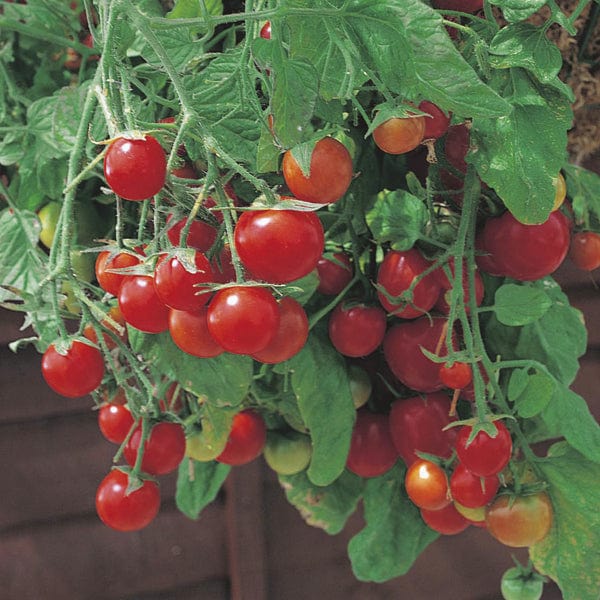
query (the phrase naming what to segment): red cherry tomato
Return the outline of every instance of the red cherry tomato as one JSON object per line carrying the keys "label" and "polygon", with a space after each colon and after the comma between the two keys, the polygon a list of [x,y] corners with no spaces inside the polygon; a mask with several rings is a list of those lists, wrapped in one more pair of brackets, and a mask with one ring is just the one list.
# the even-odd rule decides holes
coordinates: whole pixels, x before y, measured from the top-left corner
{"label": "red cherry tomato", "polygon": [[[145,443],[141,470],[152,475],[163,475],[175,470],[183,459],[185,452],[185,434],[182,426],[177,423],[161,422],[153,426]],[[142,426],[140,422],[125,445],[124,456],[129,465],[133,466],[136,461],[142,437]]]}
{"label": "red cherry tomato", "polygon": [[466,173],[467,169],[467,164],[465,159],[470,147],[470,129],[464,124],[461,124],[449,127],[446,137],[445,144],[445,152],[446,158],[451,165],[462,173]]}
{"label": "red cherry tomato", "polygon": [[308,337],[309,329],[309,323],[305,312],[301,305],[294,299],[290,297],[284,297],[278,302],[280,317],[280,323],[274,338],[264,349],[252,355],[254,359],[267,364],[275,364],[289,359],[297,354],[304,346]]}
{"label": "red cherry tomato", "polygon": [[95,265],[96,278],[100,286],[103,290],[117,297],[122,283],[128,275],[111,272],[114,269],[123,269],[140,264],[140,259],[131,254],[123,252],[115,254],[111,257],[111,253],[107,251],[103,251],[98,254]]}
{"label": "red cherry tomato", "polygon": [[444,385],[452,389],[463,389],[471,383],[472,379],[472,370],[470,365],[462,362],[454,362],[451,367],[446,363],[442,364],[439,369],[439,376]]}
{"label": "red cherry tomato", "polygon": [[470,524],[466,518],[458,512],[452,503],[441,509],[434,511],[421,509],[421,515],[426,524],[433,530],[445,535],[455,535],[465,530]]}
{"label": "red cherry tomato", "polygon": [[211,266],[205,255],[196,251],[194,257],[195,273],[188,271],[182,262],[176,256],[170,257],[161,256],[155,267],[154,278],[154,286],[159,299],[166,305],[177,310],[193,311],[198,310],[207,303],[209,298],[208,287],[199,284],[210,283],[214,279]]}
{"label": "red cherry tomato", "polygon": [[349,284],[353,276],[353,269],[348,255],[343,252],[336,252],[331,255],[331,259],[328,254],[323,256],[317,261],[317,271],[319,279],[318,292],[325,295],[337,295]]}
{"label": "red cherry tomato", "polygon": [[345,194],[351,182],[353,171],[352,159],[346,147],[340,142],[329,136],[318,141],[314,148],[310,164],[310,172],[308,177],[304,175],[298,163],[289,150],[284,155],[282,166],[285,181],[294,196],[303,201],[321,204],[329,204],[337,201]]}
{"label": "red cherry tomato", "polygon": [[[386,254],[379,268],[377,279],[377,284],[383,288],[392,297],[398,297],[409,288],[416,278],[422,274],[431,264],[414,248],[407,251],[391,251]],[[413,289],[412,303],[408,304],[401,300],[395,302],[387,298],[382,291],[378,291],[379,300],[385,309],[396,316],[409,319],[418,317],[432,308],[439,297],[440,288],[434,271],[421,279]]]}
{"label": "red cherry tomato", "polygon": [[356,420],[352,434],[351,443],[346,465],[349,470],[358,475],[365,478],[378,476],[390,470],[395,464],[399,457],[390,435],[388,415],[372,413],[362,408],[356,415]]}
{"label": "red cherry tomato", "polygon": [[43,354],[41,368],[43,377],[48,385],[57,393],[70,398],[82,397],[94,391],[100,384],[104,375],[104,362],[101,352],[96,348],[78,340],[73,340],[65,355],[60,355],[52,343]]}
{"label": "red cherry tomato", "polygon": [[[216,240],[217,232],[216,228],[202,221],[196,219],[191,222],[185,246],[196,249],[201,252],[207,252],[213,245]],[[171,225],[172,215],[167,216],[167,222],[170,226],[167,230],[167,235],[173,246],[184,246],[181,236],[182,231],[187,221],[186,218],[181,219]]]}
{"label": "red cherry tomato", "polygon": [[460,429],[456,441],[456,449],[459,460],[474,475],[485,477],[499,473],[506,467],[512,454],[512,441],[510,433],[504,424],[500,421],[494,421],[497,432],[495,437],[491,437],[481,429],[469,444],[468,441],[473,429],[471,426],[465,426]]}
{"label": "red cherry tomato", "polygon": [[260,31],[260,37],[264,39],[271,39],[271,25],[270,21],[266,21],[268,22],[265,22]]}
{"label": "red cherry tomato", "polygon": [[434,393],[395,401],[392,405],[389,418],[391,436],[394,444],[403,461],[409,466],[419,459],[416,453],[418,451],[449,459],[452,454],[457,433],[456,428],[444,429],[447,425],[456,419],[448,415],[451,404],[450,398],[442,393]]}
{"label": "red cherry tomato", "polygon": [[262,452],[266,442],[266,427],[263,419],[260,414],[251,409],[246,409],[235,415],[233,419],[232,426],[226,445],[222,453],[215,459],[219,462],[234,466],[242,465],[250,462],[259,456]]}
{"label": "red cherry tomato", "polygon": [[380,307],[342,302],[336,306],[329,319],[329,336],[333,345],[341,354],[351,357],[359,357],[368,355],[375,351],[381,343],[385,334],[386,326],[386,314]]}
{"label": "red cherry tomato", "polygon": [[223,353],[224,349],[213,339],[208,330],[207,315],[207,307],[201,307],[198,311],[190,312],[171,309],[168,316],[170,334],[173,341],[180,349],[189,354],[202,358],[208,358],[217,356]]}
{"label": "red cherry tomato", "polygon": [[486,477],[480,477],[473,474],[460,462],[455,468],[450,478],[450,490],[453,500],[465,507],[470,508],[476,508],[487,505],[495,496],[499,488],[500,482],[496,474]]}
{"label": "red cherry tomato", "polygon": [[98,516],[107,526],[119,531],[134,531],[146,527],[157,516],[160,505],[160,494],[158,486],[154,481],[144,480],[141,487],[127,494],[128,482],[127,474],[114,468],[101,482],[96,493],[96,508]]}
{"label": "red cherry tomato", "polygon": [[103,436],[109,441],[120,444],[124,441],[134,423],[134,419],[127,407],[121,404],[116,404],[110,403],[102,406],[98,412],[98,422],[99,428]]}
{"label": "red cherry tomato", "polygon": [[218,256],[214,256],[211,261],[211,265],[215,283],[228,283],[236,280],[235,268],[232,261],[231,249],[226,245],[225,245],[220,252]]}
{"label": "red cherry tomato", "polygon": [[168,317],[169,309],[160,299],[155,290],[154,282],[151,276],[129,276],[121,286],[118,296],[119,307],[126,322],[134,328],[147,333],[159,333],[168,329]]}
{"label": "red cherry tomato", "polygon": [[450,122],[451,115],[445,113],[434,103],[427,101],[422,101],[418,106],[419,109],[431,116],[424,118],[425,125],[424,130],[423,139],[436,139],[441,137],[447,132]]}
{"label": "red cherry tomato", "polygon": [[254,278],[272,283],[288,283],[306,275],[314,269],[323,252],[324,246],[324,233],[320,220],[314,212],[272,209],[243,212],[236,225],[234,235],[236,249],[242,263]]}
{"label": "red cherry tomato", "polygon": [[600,234],[589,231],[575,233],[571,240],[569,253],[569,257],[574,264],[579,268],[588,271],[592,271],[600,266]]}
{"label": "red cherry tomato", "polygon": [[[125,326],[125,321],[121,312],[118,306],[112,306],[108,312],[108,316],[117,324],[123,327],[123,333],[119,332],[107,319],[102,319],[101,324],[102,328],[112,332],[124,342],[127,342],[127,332]],[[83,335],[93,343],[98,345],[98,339],[95,330],[92,325],[88,323],[84,328]],[[110,350],[116,347],[117,343],[113,339],[108,333],[103,333],[102,336],[107,347]]]}
{"label": "red cherry tomato", "polygon": [[420,508],[431,510],[439,510],[450,504],[451,500],[449,495],[448,482],[446,474],[442,468],[436,464],[426,460],[420,459],[413,463],[406,472],[405,479],[405,486],[407,494],[414,504]]}
{"label": "red cherry tomato", "polygon": [[279,326],[280,314],[278,305],[272,294],[266,288],[246,286],[235,286],[220,290],[215,294],[208,307],[207,319],[209,332],[216,341],[226,350],[233,353],[253,355],[265,349],[275,337]]}
{"label": "red cherry tomato", "polygon": [[104,172],[107,183],[114,193],[127,200],[138,201],[147,199],[158,193],[164,185],[166,176],[166,158],[164,150],[155,138],[149,135],[142,139],[128,139],[121,137],[116,139],[109,145],[104,158]]}
{"label": "red cherry tomato", "polygon": [[425,121],[426,117],[420,116],[415,117],[397,118],[391,118],[386,121],[375,128],[373,132],[373,138],[376,145],[384,152],[395,155],[406,153],[416,148],[422,141],[425,130]]}

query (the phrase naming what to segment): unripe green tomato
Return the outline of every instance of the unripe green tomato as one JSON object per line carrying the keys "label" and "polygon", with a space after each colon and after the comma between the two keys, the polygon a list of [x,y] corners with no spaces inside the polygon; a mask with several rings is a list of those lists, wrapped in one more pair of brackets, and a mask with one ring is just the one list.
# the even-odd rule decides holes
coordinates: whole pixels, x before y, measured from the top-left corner
{"label": "unripe green tomato", "polygon": [[284,434],[273,432],[268,433],[267,441],[263,453],[267,464],[277,473],[283,475],[290,475],[298,473],[304,470],[310,462],[312,455],[312,444],[309,437],[295,431],[291,431]]}
{"label": "unripe green tomato", "polygon": [[351,392],[355,408],[359,408],[366,404],[370,397],[372,390],[372,384],[368,373],[363,369],[355,365],[351,365],[348,370],[350,387]]}
{"label": "unripe green tomato", "polygon": [[211,440],[201,431],[186,439],[186,444],[185,455],[188,457],[201,462],[208,462],[213,460],[220,455],[223,450],[225,444],[219,445],[216,444]]}
{"label": "unripe green tomato", "polygon": [[534,573],[529,576],[523,575],[522,571],[518,567],[514,567],[507,570],[504,574],[501,580],[501,592],[504,600],[538,600],[542,597],[544,581],[540,575]]}
{"label": "unripe green tomato", "polygon": [[62,305],[68,312],[72,314],[77,315],[81,314],[81,307],[74,293],[73,288],[70,282],[64,281],[61,287],[61,292],[65,295],[65,299],[62,301]]}
{"label": "unripe green tomato", "polygon": [[37,213],[41,223],[41,230],[39,235],[39,239],[42,244],[48,248],[51,247],[55,235],[56,227],[62,206],[61,203],[52,201],[44,205]]}
{"label": "unripe green tomato", "polygon": [[72,249],[70,252],[71,265],[77,279],[87,282],[93,281],[95,277],[95,261],[96,255],[89,253],[84,253],[80,250],[76,249]]}
{"label": "unripe green tomato", "polygon": [[473,508],[466,507],[462,505],[455,501],[454,505],[457,511],[463,516],[469,520],[475,522],[481,522],[485,521],[485,515],[486,507],[484,506]]}

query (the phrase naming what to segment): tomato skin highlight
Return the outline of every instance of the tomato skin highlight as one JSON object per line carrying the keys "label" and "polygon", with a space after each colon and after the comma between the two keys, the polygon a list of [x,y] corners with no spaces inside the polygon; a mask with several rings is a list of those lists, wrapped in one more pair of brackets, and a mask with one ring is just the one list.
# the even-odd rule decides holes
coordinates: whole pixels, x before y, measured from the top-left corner
{"label": "tomato skin highlight", "polygon": [[189,354],[201,358],[209,358],[217,356],[223,353],[224,349],[212,338],[208,329],[207,316],[208,307],[202,307],[198,311],[190,312],[171,309],[168,318],[170,335],[173,341],[180,349]]}
{"label": "tomato skin highlight", "polygon": [[405,476],[405,486],[407,494],[414,504],[420,508],[431,510],[439,510],[450,504],[451,500],[449,494],[448,483],[446,475],[443,469],[434,463],[421,459],[412,464],[408,469]]}
{"label": "tomato skin highlight", "polygon": [[426,524],[435,531],[444,535],[455,535],[462,532],[470,525],[469,521],[458,512],[452,503],[441,509],[434,511],[424,509],[420,509],[421,515]]}
{"label": "tomato skin highlight", "polygon": [[117,138],[109,145],[104,158],[104,173],[107,183],[114,193],[126,200],[139,201],[147,199],[158,193],[164,185],[166,177],[166,154],[156,138],[149,135],[142,139],[135,139]]}
{"label": "tomato skin highlight", "polygon": [[154,481],[144,480],[142,486],[129,494],[127,494],[128,480],[127,474],[115,468],[104,478],[97,489],[95,502],[98,516],[108,527],[120,531],[134,531],[142,529],[151,523],[158,513],[160,506],[160,494],[158,486]]}
{"label": "tomato skin highlight", "polygon": [[600,265],[600,234],[589,231],[584,232],[575,233],[572,237],[569,252],[569,257],[574,264],[580,269],[590,271],[597,269]]}
{"label": "tomato skin highlight", "polygon": [[262,452],[266,442],[266,426],[261,415],[252,409],[246,409],[235,415],[233,419],[232,426],[225,448],[216,458],[216,461],[233,466],[237,466],[248,463],[258,457]]}
{"label": "tomato skin highlight", "polygon": [[119,307],[126,322],[131,326],[146,333],[160,333],[168,329],[168,319],[169,309],[160,299],[156,293],[152,276],[130,276],[122,284],[118,297]]}
{"label": "tomato skin highlight", "polygon": [[420,144],[423,139],[425,128],[425,123],[426,117],[420,116],[399,118],[393,117],[376,127],[372,134],[375,144],[384,152],[395,155],[406,153],[414,149]]}
{"label": "tomato skin highlight", "polygon": [[346,304],[342,302],[335,307],[330,317],[328,326],[329,336],[334,347],[342,354],[349,357],[357,357],[366,356],[376,350],[384,338],[386,327],[386,314],[379,306],[368,306],[364,304]]}
{"label": "tomato skin highlight", "polygon": [[112,403],[103,405],[98,412],[98,422],[99,428],[103,436],[109,441],[118,444],[122,444],[134,423],[134,419],[127,407],[121,404],[116,404]]}
{"label": "tomato skin highlight", "polygon": [[351,182],[353,174],[353,168],[351,155],[342,143],[329,136],[318,141],[314,148],[310,164],[310,172],[308,178],[304,175],[300,167],[289,150],[284,154],[282,166],[285,181],[292,193],[297,199],[318,204],[330,204],[339,200],[346,192]]}
{"label": "tomato skin highlight", "polygon": [[500,421],[494,421],[497,431],[496,437],[492,438],[483,430],[479,431],[470,444],[467,444],[472,431],[472,426],[465,426],[460,429],[456,441],[456,449],[459,460],[470,472],[477,476],[486,477],[499,473],[505,468],[509,461],[512,453],[512,441],[510,433],[504,424]]}
{"label": "tomato skin highlight", "polygon": [[78,340],[74,340],[64,356],[59,354],[52,343],[43,354],[41,368],[43,377],[50,388],[59,394],[71,398],[82,397],[92,392],[100,385],[105,371],[104,362],[101,352],[96,348]]}

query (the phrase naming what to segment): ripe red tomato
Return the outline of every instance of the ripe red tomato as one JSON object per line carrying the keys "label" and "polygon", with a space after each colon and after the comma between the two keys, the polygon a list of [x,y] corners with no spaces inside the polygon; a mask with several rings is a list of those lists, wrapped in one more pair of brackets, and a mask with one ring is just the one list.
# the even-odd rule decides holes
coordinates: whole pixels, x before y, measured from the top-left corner
{"label": "ripe red tomato", "polygon": [[104,361],[101,353],[97,348],[77,340],[73,340],[65,355],[60,355],[52,343],[43,354],[41,368],[43,377],[48,385],[56,392],[66,397],[73,398],[84,396],[95,390],[100,384],[104,375]]}
{"label": "ripe red tomato", "polygon": [[103,436],[109,441],[120,444],[124,441],[134,423],[134,419],[127,407],[121,404],[116,404],[110,403],[102,405],[98,412],[98,422],[99,428]]}
{"label": "ripe red tomato", "polygon": [[329,319],[329,336],[333,345],[341,354],[351,357],[361,357],[372,353],[378,348],[384,338],[386,327],[386,314],[379,306],[369,306],[362,303],[358,304],[342,302],[336,306]]}
{"label": "ripe red tomato", "polygon": [[260,455],[266,443],[266,426],[261,415],[252,409],[246,409],[236,414],[233,419],[232,426],[225,448],[215,459],[219,462],[234,466],[242,465],[250,462]]}
{"label": "ripe red tomato", "polygon": [[154,481],[144,480],[142,486],[131,493],[127,494],[128,480],[127,474],[115,468],[101,482],[96,493],[96,508],[98,516],[107,526],[119,531],[134,531],[146,527],[157,516],[160,506],[160,494],[158,486]]}
{"label": "ripe red tomato", "polygon": [[450,491],[453,499],[464,507],[471,508],[475,508],[487,505],[493,499],[497,492],[500,484],[498,476],[496,474],[486,477],[480,477],[473,474],[460,462],[455,468],[450,478]]}
{"label": "ripe red tomato", "polygon": [[[163,475],[175,470],[183,459],[185,452],[185,433],[183,427],[177,423],[161,422],[153,426],[145,443],[141,469],[146,473],[153,475]],[[133,466],[135,464],[140,446],[142,434],[142,427],[141,422],[133,432],[124,449],[124,456],[129,465]]]}
{"label": "ripe red tomato", "polygon": [[379,476],[391,469],[397,462],[398,454],[391,439],[388,416],[384,414],[372,413],[365,409],[357,410],[355,424],[353,429],[349,453],[346,465],[349,470],[358,475],[365,478]]}
{"label": "ripe red tomato", "polygon": [[324,231],[318,216],[313,212],[270,209],[244,212],[240,217],[235,227],[234,237],[236,249],[242,263],[254,278],[272,283],[288,283],[306,275],[315,269],[324,249]]}
{"label": "ripe red tomato", "polygon": [[[423,317],[412,321],[398,324],[389,329],[384,338],[383,345],[385,359],[395,376],[405,385],[415,390],[423,392],[432,392],[442,389],[444,385],[440,378],[439,371],[439,364],[427,358],[421,350],[421,346],[430,352],[435,352],[439,339],[443,336],[446,319],[441,317]],[[444,343],[438,355],[443,356],[447,354]]]}
{"label": "ripe red tomato", "polygon": [[123,269],[140,264],[140,260],[135,256],[126,252],[122,252],[115,254],[111,257],[111,253],[107,251],[103,251],[98,254],[95,265],[96,278],[100,286],[103,290],[117,297],[122,283],[128,275],[110,272],[113,269]]}
{"label": "ripe red tomato", "polygon": [[321,204],[329,204],[337,201],[345,194],[351,182],[353,171],[352,159],[346,147],[340,142],[329,136],[318,141],[314,148],[310,164],[310,172],[308,177],[304,175],[300,167],[289,150],[284,154],[282,165],[285,182],[295,197],[303,201]]}
{"label": "ripe red tomato", "polygon": [[452,503],[441,509],[434,511],[421,509],[421,515],[426,524],[433,530],[445,535],[455,535],[465,530],[470,524],[466,518],[458,512]]}
{"label": "ripe red tomato", "polygon": [[575,233],[571,240],[569,253],[569,257],[578,268],[588,271],[592,271],[600,266],[600,234],[590,231]]}
{"label": "ripe red tomato", "polygon": [[275,337],[279,326],[280,318],[279,307],[271,292],[264,288],[253,286],[235,286],[219,290],[212,299],[208,307],[207,319],[209,332],[216,341],[226,350],[233,353],[253,355],[266,348]]}
{"label": "ripe red tomato", "polygon": [[406,153],[416,148],[422,141],[425,130],[425,121],[426,117],[420,116],[414,116],[403,118],[391,118],[376,127],[373,132],[373,138],[376,145],[384,152],[395,155]]}
{"label": "ripe red tomato", "polygon": [[274,338],[264,349],[251,355],[254,359],[267,364],[275,364],[289,359],[298,353],[304,346],[308,337],[309,329],[309,324],[307,316],[301,305],[294,299],[290,297],[285,297],[278,301],[280,317],[280,323]]}
{"label": "ripe red tomato", "polygon": [[208,330],[207,315],[208,307],[201,307],[198,311],[190,312],[171,309],[168,318],[170,335],[173,341],[180,349],[189,354],[202,358],[208,358],[217,356],[223,353],[224,349],[213,339]]}
{"label": "ripe red tomato", "polygon": [[[121,333],[106,319],[101,320],[101,326],[108,331],[112,332],[124,342],[127,342],[127,332],[125,326],[125,321],[118,305],[109,308],[108,315],[112,320],[123,328],[123,332]],[[89,323],[83,328],[83,335],[93,343],[97,345],[98,341],[96,333],[92,325]],[[102,336],[106,345],[109,350],[115,348],[117,344],[108,333],[103,333]]]}
{"label": "ripe red tomato", "polygon": [[510,433],[502,421],[493,421],[497,429],[496,437],[491,437],[481,429],[469,444],[468,441],[473,429],[471,426],[465,426],[460,429],[456,441],[456,449],[459,460],[474,475],[485,477],[498,473],[504,469],[508,463],[512,454],[512,441]]}
{"label": "ripe red tomato", "polygon": [[[216,240],[217,232],[217,228],[197,219],[192,221],[189,229],[185,247],[194,248],[201,252],[207,252],[213,245]],[[183,246],[181,238],[181,233],[187,221],[184,217],[171,225],[172,215],[168,215],[167,220],[169,227],[167,230],[167,235],[173,246]]]}
{"label": "ripe red tomato", "polygon": [[226,244],[221,250],[218,256],[214,256],[211,261],[211,266],[213,271],[214,281],[216,283],[228,283],[236,280],[235,268],[232,261],[231,250]]}
{"label": "ripe red tomato", "polygon": [[211,266],[205,255],[195,250],[194,257],[195,273],[188,271],[180,259],[175,256],[169,257],[163,255],[159,259],[154,270],[154,284],[155,290],[161,302],[173,309],[191,311],[198,310],[208,302],[210,288],[199,285],[212,282],[214,278]]}
{"label": "ripe red tomato", "polygon": [[438,465],[427,460],[419,459],[410,466],[407,471],[405,477],[405,486],[407,494],[414,504],[421,508],[429,510],[439,510],[450,504],[451,500],[450,498],[447,477],[445,471]]}
{"label": "ripe red tomato", "polygon": [[[377,284],[383,288],[390,296],[395,297],[399,296],[409,288],[415,279],[423,273],[431,264],[421,255],[419,251],[413,248],[407,251],[391,251],[386,254],[379,268],[377,279]],[[434,271],[421,279],[413,289],[412,303],[408,304],[400,299],[396,302],[388,299],[382,291],[378,291],[378,297],[383,307],[389,312],[399,317],[409,319],[415,318],[430,310],[438,299],[440,291],[440,287]]]}
{"label": "ripe red tomato", "polygon": [[424,118],[425,125],[424,130],[423,139],[436,139],[442,137],[447,131],[450,123],[451,113],[447,114],[442,111],[436,104],[428,101],[423,101],[417,106],[420,110],[431,116]]}
{"label": "ripe red tomato", "polygon": [[121,137],[117,138],[109,145],[104,158],[104,174],[108,185],[114,193],[125,199],[135,201],[144,200],[153,196],[161,190],[165,182],[166,174],[166,158],[164,150],[155,138],[149,135],[142,139],[128,139]]}
{"label": "ripe red tomato", "polygon": [[266,21],[268,22],[265,22],[260,31],[260,37],[264,39],[271,39],[271,25],[270,21]]}
{"label": "ripe red tomato", "polygon": [[466,173],[467,169],[467,164],[465,159],[470,147],[470,130],[464,123],[449,127],[446,137],[445,144],[445,156],[449,163],[462,173]]}
{"label": "ripe red tomato", "polygon": [[553,211],[544,223],[536,225],[526,225],[517,221],[508,211],[499,217],[488,219],[485,224],[481,239],[484,250],[490,253],[492,262],[499,274],[523,281],[537,280],[555,271],[561,264],[568,252],[570,240],[570,232],[569,221],[561,211]]}
{"label": "ripe red tomato", "polygon": [[348,255],[343,252],[336,252],[331,255],[331,259],[327,254],[321,257],[317,262],[317,271],[319,279],[318,292],[325,295],[337,295],[349,284],[353,276],[353,269]]}
{"label": "ripe red tomato", "polygon": [[159,333],[168,329],[168,317],[169,309],[160,299],[155,290],[154,282],[152,276],[129,276],[121,286],[118,296],[119,307],[126,322],[133,327],[147,333]]}
{"label": "ripe red tomato", "polygon": [[448,363],[443,363],[439,369],[439,376],[444,385],[452,389],[463,389],[471,383],[472,379],[472,370],[470,365],[462,362],[454,362],[452,366],[448,366]]}
{"label": "ripe red tomato", "polygon": [[401,458],[409,466],[419,459],[415,451],[423,452],[441,457],[448,458],[452,455],[457,433],[456,428],[451,428],[445,431],[443,429],[457,418],[448,416],[451,404],[450,398],[441,392],[397,400],[392,404],[389,418],[390,432],[393,442]]}
{"label": "ripe red tomato", "polygon": [[434,0],[433,5],[436,9],[458,11],[468,13],[474,13],[483,9],[483,0]]}
{"label": "ripe red tomato", "polygon": [[512,547],[528,547],[544,539],[551,529],[553,521],[553,509],[551,501],[546,492],[539,492],[535,494],[513,498],[507,495],[498,496],[488,508],[486,514],[486,521],[489,533],[503,544]]}

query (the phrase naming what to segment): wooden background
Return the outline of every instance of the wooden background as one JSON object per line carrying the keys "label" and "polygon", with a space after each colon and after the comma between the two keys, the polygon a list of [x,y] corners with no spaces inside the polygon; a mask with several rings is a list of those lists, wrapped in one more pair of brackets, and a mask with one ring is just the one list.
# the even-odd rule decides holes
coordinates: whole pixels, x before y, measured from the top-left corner
{"label": "wooden background", "polygon": [[[493,540],[486,532],[473,527],[459,536],[442,538],[427,549],[408,575],[382,585],[361,583],[353,578],[345,550],[349,539],[361,526],[360,514],[354,516],[343,533],[333,538],[304,524],[294,508],[287,504],[281,489],[261,458],[244,467],[234,469],[221,495],[196,523],[179,514],[173,503],[174,477],[162,479],[163,506],[157,520],[144,531],[128,534],[115,532],[102,525],[94,512],[95,489],[110,467],[115,447],[101,437],[90,401],[65,399],[52,393],[40,377],[40,356],[31,348],[14,355],[5,344],[19,337],[20,316],[0,309],[0,466],[3,477],[0,489],[0,597],[4,600],[218,600],[302,600],[312,598],[335,600],[431,599],[498,600],[500,575],[511,565],[510,551]],[[589,348],[574,388],[590,401],[595,415],[600,418],[600,399],[596,396],[600,385],[600,304],[596,285],[589,274],[575,271],[567,262],[557,276],[566,287],[573,304],[584,311],[590,333]],[[561,598],[554,586],[546,586],[544,600]]]}

